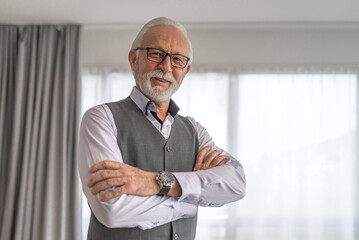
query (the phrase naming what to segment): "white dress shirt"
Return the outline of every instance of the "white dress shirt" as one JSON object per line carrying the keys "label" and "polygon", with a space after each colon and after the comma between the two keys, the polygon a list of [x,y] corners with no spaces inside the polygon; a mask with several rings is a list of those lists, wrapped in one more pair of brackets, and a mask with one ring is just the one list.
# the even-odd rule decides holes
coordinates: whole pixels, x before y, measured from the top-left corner
{"label": "white dress shirt", "polygon": [[[78,150],[78,165],[84,193],[93,212],[99,221],[109,228],[128,227],[138,227],[142,229],[149,229],[181,218],[194,216],[197,211],[197,206],[218,206],[241,199],[245,193],[245,178],[242,165],[227,152],[223,152],[227,159],[226,164],[207,170],[201,170],[194,172],[173,172],[182,189],[182,197],[156,196],[143,197],[132,195],[125,195],[103,202],[98,200],[99,194],[93,195],[87,185],[92,175],[88,173],[88,169],[94,164],[106,160],[123,162],[121,152],[117,143],[117,130],[112,113],[106,104],[90,108],[84,115],[81,123]],[[156,120],[146,107],[150,100],[134,87],[131,93],[130,97],[153,125],[168,140],[174,118],[170,113],[162,124]],[[211,146],[212,150],[219,149],[205,129],[191,117],[187,117],[197,131],[200,150],[206,146]]]}

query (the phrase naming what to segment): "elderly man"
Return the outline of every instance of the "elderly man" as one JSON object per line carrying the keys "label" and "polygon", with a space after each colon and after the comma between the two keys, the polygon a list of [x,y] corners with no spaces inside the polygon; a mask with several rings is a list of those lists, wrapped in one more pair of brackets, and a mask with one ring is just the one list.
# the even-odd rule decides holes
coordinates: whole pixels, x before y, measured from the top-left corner
{"label": "elderly man", "polygon": [[88,235],[88,239],[114,239],[157,240],[182,239],[187,240],[195,238],[198,206],[219,206],[243,198],[245,190],[245,179],[242,165],[226,152],[217,147],[205,129],[192,118],[177,115],[179,109],[171,97],[181,85],[183,79],[191,68],[192,48],[185,29],[181,24],[167,18],[156,18],[147,23],[141,30],[134,41],[128,58],[136,83],[129,97],[121,101],[100,105],[90,109],[85,114],[81,122],[78,156],[79,169],[84,191],[92,212]]}

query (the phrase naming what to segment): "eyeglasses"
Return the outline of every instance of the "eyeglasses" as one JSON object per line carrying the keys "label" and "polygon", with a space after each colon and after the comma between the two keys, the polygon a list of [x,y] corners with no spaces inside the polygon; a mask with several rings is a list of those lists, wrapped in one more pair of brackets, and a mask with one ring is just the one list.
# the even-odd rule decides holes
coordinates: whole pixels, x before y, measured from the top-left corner
{"label": "eyeglasses", "polygon": [[168,53],[162,50],[155,48],[151,48],[139,47],[134,50],[147,50],[147,59],[150,61],[158,63],[162,63],[168,55],[170,57],[170,61],[172,66],[178,68],[185,68],[187,65],[190,59],[190,58],[180,54],[174,54]]}

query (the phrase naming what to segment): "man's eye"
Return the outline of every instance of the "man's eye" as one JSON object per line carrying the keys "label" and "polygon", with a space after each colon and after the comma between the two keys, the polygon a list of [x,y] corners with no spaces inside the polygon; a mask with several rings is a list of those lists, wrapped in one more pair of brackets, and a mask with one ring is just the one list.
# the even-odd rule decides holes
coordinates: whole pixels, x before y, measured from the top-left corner
{"label": "man's eye", "polygon": [[172,59],[174,62],[182,64],[184,63],[184,61],[181,57],[177,57],[173,56]]}
{"label": "man's eye", "polygon": [[164,54],[160,52],[153,52],[149,54],[152,56],[155,57],[163,57]]}

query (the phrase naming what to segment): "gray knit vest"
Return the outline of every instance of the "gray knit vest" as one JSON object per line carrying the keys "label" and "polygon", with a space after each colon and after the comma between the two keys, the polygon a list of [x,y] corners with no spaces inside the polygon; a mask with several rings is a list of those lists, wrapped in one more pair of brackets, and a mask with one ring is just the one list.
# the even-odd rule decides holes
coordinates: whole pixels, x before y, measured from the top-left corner
{"label": "gray knit vest", "polygon": [[[176,115],[172,124],[170,136],[167,140],[161,134],[144,115],[144,114],[129,97],[121,101],[107,104],[113,114],[117,130],[117,140],[124,162],[147,171],[160,171],[164,170],[174,172],[188,172],[193,170],[198,150],[198,139],[197,134],[192,124],[184,117]],[[172,239],[191,240],[195,238],[197,219],[197,215],[191,218],[184,218],[147,230],[142,230],[138,228],[108,228],[98,221],[92,212],[88,234],[88,240],[168,240]]]}

